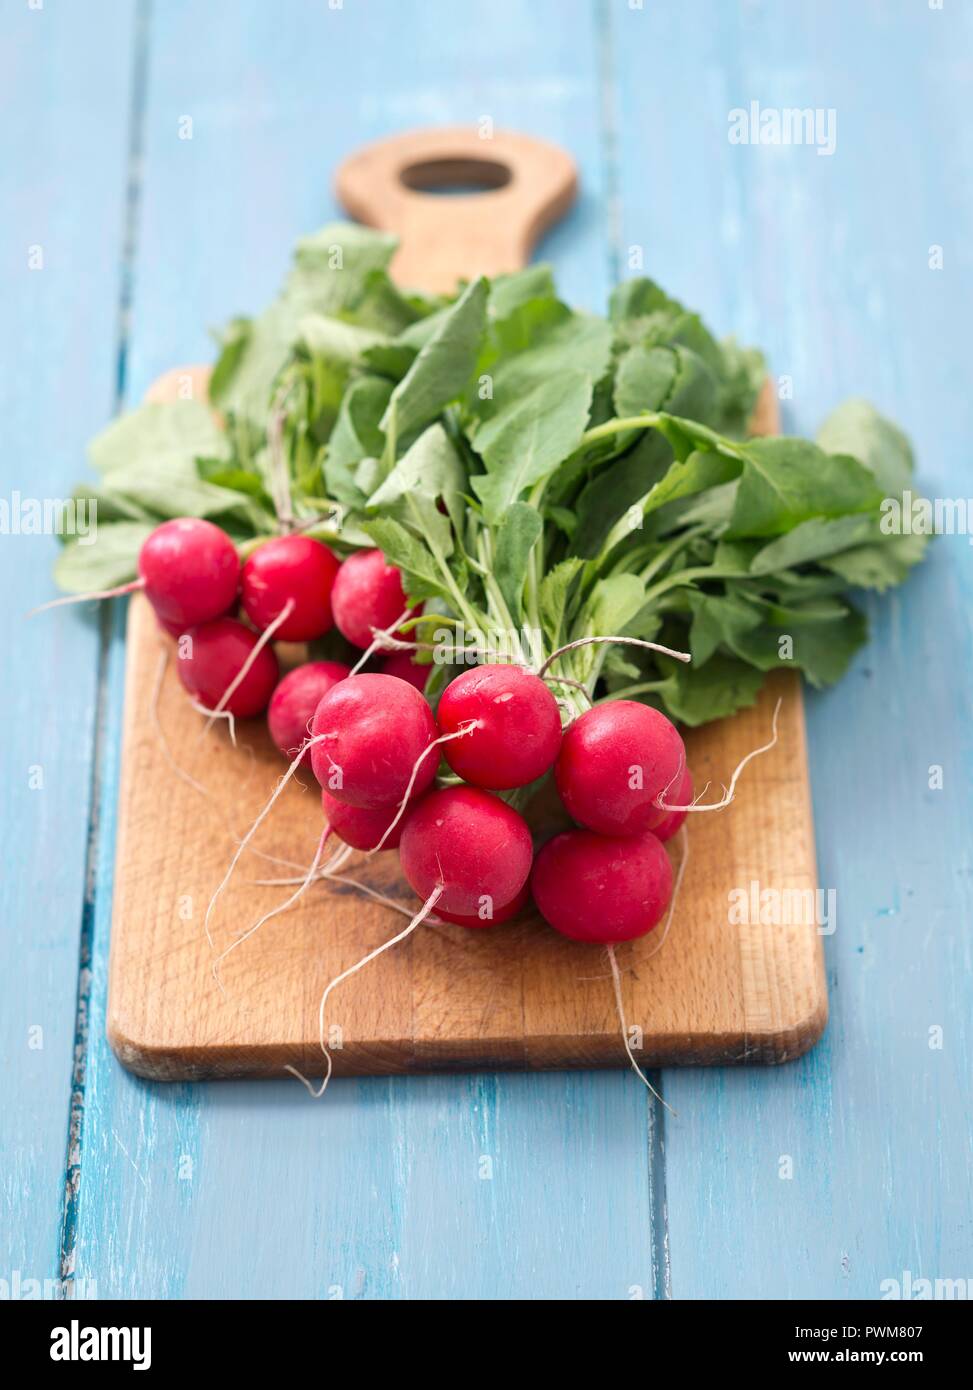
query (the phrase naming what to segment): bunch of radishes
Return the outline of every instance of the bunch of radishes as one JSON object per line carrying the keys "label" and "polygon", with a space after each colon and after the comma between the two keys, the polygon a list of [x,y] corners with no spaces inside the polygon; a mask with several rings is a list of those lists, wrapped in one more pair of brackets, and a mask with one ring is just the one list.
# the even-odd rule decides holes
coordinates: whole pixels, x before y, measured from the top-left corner
{"label": "bunch of radishes", "polygon": [[[681,737],[665,716],[636,702],[614,701],[593,707],[562,733],[560,708],[542,678],[516,665],[493,664],[462,673],[443,690],[436,718],[419,692],[388,675],[357,675],[336,684],[317,706],[311,726],[311,764],[322,786],[325,816],[336,834],[357,849],[399,848],[402,873],[422,900],[434,898],[436,915],[473,928],[508,920],[524,907],[531,892],[543,917],[561,933],[579,940],[611,944],[643,935],[658,923],[671,897],[672,873],[662,841],[675,833],[687,813],[658,805],[671,788],[674,804],[683,805],[691,790]],[[554,836],[534,857],[531,831],[524,817],[497,794],[532,785],[552,769],[563,805],[581,827]],[[439,749],[458,783],[434,788]]]}
{"label": "bunch of radishes", "polygon": [[[339,661],[310,661],[281,678],[269,638],[301,643],[319,638],[334,625],[353,645],[368,651],[382,633],[394,632],[408,614],[400,573],[376,550],[355,552],[342,564],[325,544],[301,534],[284,535],[259,544],[242,564],[230,538],[210,522],[181,518],[162,524],[142,546],[139,580],[163,627],[186,640],[177,667],[182,684],[202,708],[245,718],[267,711],[270,734],[284,756],[307,756],[321,786],[324,817],[330,832],[358,851],[398,848],[403,872],[412,889],[445,920],[476,928],[503,922],[522,910],[530,895],[549,924],[572,939],[610,944],[638,937],[657,925],[671,898],[673,872],[662,844],[681,826],[692,791],[682,738],[666,716],[636,701],[609,700],[591,707],[563,730],[561,708],[542,676],[515,664],[491,664],[467,670],[444,688],[435,715],[421,691],[427,671],[402,650],[384,658],[382,672],[355,674]],[[529,787],[552,771],[563,807],[578,826],[548,839],[535,856],[532,834],[523,814],[500,795]],[[441,754],[450,771],[436,786]],[[233,616],[240,606],[248,624]]]}
{"label": "bunch of radishes", "polygon": [[[218,527],[204,519],[182,518],[163,523],[146,539],[139,556],[139,582],[131,587],[143,589],[162,627],[173,636],[190,636],[180,652],[179,677],[186,690],[203,707],[246,719],[267,710],[272,738],[283,753],[298,748],[307,736],[306,719],[299,716],[317,691],[317,700],[350,669],[338,662],[310,662],[281,679],[273,648],[260,635],[269,633],[273,640],[304,643],[322,636],[335,625],[353,644],[365,647],[372,641],[365,620],[383,629],[404,607],[401,577],[376,551],[355,553],[343,566],[326,544],[305,535],[287,535],[262,542],[242,564],[232,540]],[[394,653],[395,669],[403,675],[409,670],[407,653]],[[424,676],[415,668],[408,677],[420,683]],[[250,625],[234,616],[241,608]]]}

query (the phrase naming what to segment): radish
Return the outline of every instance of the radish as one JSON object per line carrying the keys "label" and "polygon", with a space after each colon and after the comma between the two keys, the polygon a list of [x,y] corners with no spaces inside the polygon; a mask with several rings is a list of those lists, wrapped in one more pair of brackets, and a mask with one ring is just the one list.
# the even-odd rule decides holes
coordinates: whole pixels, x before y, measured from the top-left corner
{"label": "radish", "polygon": [[650,831],[638,836],[605,837],[584,829],[562,833],[543,846],[536,859],[530,887],[536,904],[544,919],[555,929],[571,939],[608,945],[633,939],[648,933],[661,919],[672,893],[672,872],[668,857],[657,837]]}
{"label": "radish", "polygon": [[526,907],[530,900],[529,888],[525,886],[513,901],[505,906],[495,907],[488,903],[483,904],[482,910],[485,915],[478,913],[473,915],[453,913],[444,910],[437,903],[436,912],[438,917],[451,923],[474,929],[492,926],[512,919]]}
{"label": "radish", "polygon": [[438,704],[437,719],[443,733],[454,733],[464,724],[474,724],[468,735],[444,746],[444,757],[455,773],[471,784],[499,791],[527,785],[546,773],[555,762],[561,745],[561,721],[559,707],[544,681],[520,667],[508,664],[489,664],[464,672],[447,686]]}
{"label": "radish", "polygon": [[380,847],[386,850],[396,849],[400,841],[403,823],[396,824],[387,837],[383,839],[398,810],[397,806],[369,809],[352,806],[335,798],[326,788],[322,788],[321,795],[323,813],[331,831],[352,848],[362,851],[373,851]]}
{"label": "radish", "polygon": [[424,691],[433,668],[431,664],[419,664],[409,651],[393,651],[381,662],[380,669],[382,673],[402,679],[414,686],[420,693]]}
{"label": "radish", "polygon": [[432,791],[406,815],[400,843],[400,864],[408,883],[426,901],[439,889],[436,909],[472,920],[469,925],[491,925],[481,915],[486,908],[496,922],[498,913],[515,903],[528,881],[532,859],[532,840],[526,822],[516,811],[491,793],[468,785]]}
{"label": "radish", "polygon": [[312,720],[311,762],[316,778],[336,799],[367,810],[400,806],[409,789],[417,796],[427,789],[435,777],[439,759],[434,755],[425,756],[435,743],[438,733],[430,707],[421,694],[406,682],[384,674],[357,674],[338,682],[321,701]]}
{"label": "radish", "polygon": [[[236,619],[221,618],[192,628],[181,637],[177,670],[180,681],[190,695],[209,710],[222,709],[237,718],[252,717],[266,709],[278,680],[279,670],[275,655],[269,647],[258,648],[258,635]],[[231,690],[251,656],[254,661],[243,677]]]}
{"label": "radish", "polygon": [[689,813],[688,808],[693,799],[694,785],[690,770],[686,768],[678,785],[674,790],[674,801],[685,809],[670,812],[653,830],[653,834],[662,842],[668,841],[679,831]]}
{"label": "radish", "polygon": [[[354,552],[342,565],[333,587],[332,602],[335,624],[346,639],[360,649],[367,649],[374,640],[374,631],[386,631],[408,615],[400,570],[388,563],[379,549]],[[412,614],[420,612],[421,606],[411,610]]]}
{"label": "radish", "polygon": [[350,668],[343,663],[330,661],[309,662],[297,667],[284,676],[273,692],[267,714],[268,729],[275,746],[288,759],[292,758],[308,739],[311,721],[318,704],[336,683],[350,675]]}
{"label": "radish", "polygon": [[676,727],[657,710],[635,701],[617,700],[600,704],[582,714],[565,732],[555,768],[556,783],[565,808],[580,825],[604,835],[637,835],[662,822],[667,812],[659,803],[669,787],[676,783],[685,769],[685,748]]}
{"label": "radish", "polygon": [[[496,796],[475,787],[461,786],[433,792],[419,800],[406,817],[400,843],[400,861],[407,880],[424,901],[404,929],[374,949],[330,981],[321,995],[318,1012],[320,1046],[327,1067],[318,1090],[292,1066],[287,1067],[317,1099],[326,1091],[333,1070],[326,1030],[326,1004],[335,988],[415,932],[434,910],[462,920],[464,925],[479,927],[490,925],[520,907],[530,872],[532,849],[530,831],[520,815]],[[390,680],[394,677],[352,677],[336,686],[321,704],[326,706],[356,680]]]}
{"label": "radish", "polygon": [[141,584],[161,624],[174,636],[189,628],[222,616],[235,605],[240,577],[240,561],[232,541],[219,527],[204,519],[178,518],[159,525],[144,542],[139,553],[138,566]]}
{"label": "radish", "polygon": [[282,536],[266,541],[253,551],[243,566],[241,598],[244,610],[254,626],[263,631],[275,624],[274,635],[276,640],[302,642],[321,636],[333,627],[331,597],[340,562],[328,547],[310,537],[295,534]]}

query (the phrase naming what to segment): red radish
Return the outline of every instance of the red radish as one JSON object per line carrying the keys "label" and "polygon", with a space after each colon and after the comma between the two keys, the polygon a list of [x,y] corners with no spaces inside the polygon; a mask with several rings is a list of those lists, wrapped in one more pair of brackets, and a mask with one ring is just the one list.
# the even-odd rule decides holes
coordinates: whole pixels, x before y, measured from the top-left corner
{"label": "red radish", "polygon": [[404,823],[401,819],[383,842],[383,837],[397,815],[398,805],[369,809],[352,806],[335,798],[326,788],[322,788],[321,798],[324,817],[334,834],[352,848],[362,851],[373,851],[380,846],[384,851],[398,848]]}
{"label": "red radish", "polygon": [[443,734],[457,732],[463,724],[475,724],[467,735],[444,745],[444,757],[455,773],[474,785],[499,790],[524,786],[542,776],[555,763],[561,744],[561,721],[558,705],[546,684],[535,675],[511,664],[490,664],[467,671],[451,682],[442,694],[436,716]]}
{"label": "red radish", "polygon": [[416,769],[411,795],[419,796],[435,778],[438,762],[436,751],[418,761],[437,739],[437,729],[429,704],[409,683],[384,674],[357,674],[337,683],[319,703],[312,722],[311,735],[322,740],[311,747],[312,767],[319,783],[344,803],[368,809],[399,806]]}
{"label": "red radish", "polygon": [[[222,618],[190,629],[179,641],[177,671],[181,682],[190,695],[209,710],[215,710],[251,655],[259,640],[257,634],[236,619]],[[247,674],[222,707],[238,719],[260,714],[267,706],[278,680],[279,670],[275,655],[269,646],[260,650]]]}
{"label": "red radish", "polygon": [[446,912],[437,904],[435,911],[437,916],[446,921],[469,928],[484,928],[499,924],[512,919],[526,907],[530,899],[529,891],[526,885],[509,905],[498,907],[493,907],[491,915],[490,904],[483,904],[484,917],[479,914],[471,915]]}
{"label": "red radish", "polygon": [[258,629],[264,630],[279,617],[290,600],[294,606],[289,615],[274,632],[275,640],[301,642],[321,636],[333,626],[331,598],[340,563],[335,555],[322,543],[308,536],[287,535],[266,541],[250,554],[244,565],[242,575],[242,604],[247,615]]}
{"label": "red radish", "polygon": [[[343,563],[334,585],[332,600],[335,624],[348,641],[362,649],[368,648],[374,640],[373,630],[389,630],[403,614],[407,607],[400,570],[387,563],[380,549],[354,552]],[[411,610],[413,614],[421,612],[421,606]]]}
{"label": "red radish", "polygon": [[267,718],[270,735],[276,747],[288,759],[292,759],[309,736],[310,724],[318,704],[336,683],[350,675],[350,668],[342,663],[330,661],[309,662],[292,670],[279,682],[270,701]]}
{"label": "red radish", "polygon": [[643,936],[658,923],[668,904],[672,890],[672,871],[666,851],[651,831],[638,836],[605,837],[586,830],[574,830],[560,834],[546,844],[537,855],[530,886],[537,907],[547,922],[562,934],[576,940],[607,945]]}
{"label": "red radish", "polygon": [[528,882],[532,858],[531,834],[524,819],[501,799],[476,787],[462,786],[433,791],[426,796],[406,815],[400,843],[400,863],[408,883],[424,901],[439,887],[442,891],[433,910],[476,919],[476,925],[491,925],[479,915],[486,909],[492,909],[494,923],[498,909],[513,904]]}
{"label": "red radish", "polygon": [[138,568],[146,595],[162,625],[174,636],[189,628],[222,616],[235,604],[240,578],[240,561],[232,540],[218,527],[205,519],[179,518],[160,524],[144,542],[139,553]]}
{"label": "red radish", "polygon": [[[684,823],[689,812],[685,810],[669,812],[665,817],[653,830],[653,834],[663,843],[675,835]],[[678,785],[671,794],[669,799],[676,805],[687,806],[691,804],[693,798],[694,786],[690,770],[686,768]]]}
{"label": "red radish", "polygon": [[421,664],[415,660],[411,653],[406,651],[396,651],[391,653],[381,662],[380,669],[382,673],[402,679],[413,685],[418,691],[423,692],[433,669],[431,664]]}
{"label": "red radish", "polygon": [[685,766],[685,748],[676,727],[659,711],[635,701],[617,700],[598,705],[582,714],[565,732],[556,765],[556,783],[565,808],[580,825],[604,835],[637,835],[660,823],[668,813],[656,804],[659,798],[680,779]]}
{"label": "red radish", "polygon": [[179,637],[188,630],[187,626],[182,623],[167,620],[160,618],[157,614],[156,619],[158,626],[170,636],[175,638]]}

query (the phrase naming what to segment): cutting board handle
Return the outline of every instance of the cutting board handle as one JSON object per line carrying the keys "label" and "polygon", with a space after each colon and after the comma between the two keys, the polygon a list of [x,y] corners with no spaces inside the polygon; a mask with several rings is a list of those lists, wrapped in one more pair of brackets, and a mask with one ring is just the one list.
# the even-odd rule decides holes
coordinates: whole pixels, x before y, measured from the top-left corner
{"label": "cutting board handle", "polygon": [[[458,279],[519,269],[527,263],[533,246],[542,232],[565,214],[577,194],[577,172],[573,159],[557,145],[508,131],[482,134],[473,127],[423,129],[384,139],[359,150],[338,168],[335,185],[338,198],[353,218],[398,236],[401,244],[390,270],[401,285],[434,293],[453,290]],[[458,187],[476,190],[445,195],[432,190]]]}

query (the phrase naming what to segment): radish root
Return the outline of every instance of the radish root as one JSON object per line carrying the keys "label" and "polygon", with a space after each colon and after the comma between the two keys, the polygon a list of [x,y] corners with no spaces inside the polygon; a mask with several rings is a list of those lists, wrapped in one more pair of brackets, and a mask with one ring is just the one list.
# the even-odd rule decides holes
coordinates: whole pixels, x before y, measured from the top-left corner
{"label": "radish root", "polygon": [[305,876],[299,885],[286,901],[267,912],[255,923],[229,945],[216,959],[212,964],[213,977],[222,991],[222,985],[219,974],[219,966],[234,950],[248,940],[270,919],[286,911],[295,904],[308,888],[316,875],[324,849],[330,833],[330,827],[326,825],[323,831],[313,858]]}
{"label": "radish root", "polygon": [[444,735],[432,741],[423,751],[415,761],[407,787],[402,800],[399,804],[395,817],[386,829],[377,845],[366,853],[368,857],[382,850],[387,839],[403,816],[417,778],[419,767],[430,752],[436,746],[467,735],[475,728],[480,727],[481,722],[477,720],[467,720],[453,733]]}
{"label": "radish root", "polygon": [[142,589],[145,585],[144,579],[139,578],[126,584],[100,591],[91,591],[83,594],[62,596],[35,607],[25,615],[28,619],[42,612],[61,606],[93,601],[99,601],[118,596],[122,596]]}
{"label": "radish root", "polygon": [[232,747],[236,748],[235,721],[235,716],[228,710],[215,711],[208,708],[195,699],[191,699],[190,703],[193,709],[202,715],[210,717],[210,722],[217,718],[226,720],[230,739]]}
{"label": "radish root", "polygon": [[[172,771],[200,795],[215,805],[222,815],[222,811],[211,792],[177,763],[173,755],[166,735],[162,727],[159,711],[161,691],[169,660],[169,652],[163,647],[160,651],[160,658],[150,704],[150,720],[156,733],[164,756]],[[293,868],[302,867],[295,862],[251,847],[250,852],[258,857],[270,862]],[[232,842],[239,843],[239,835],[224,816],[225,831]],[[299,882],[300,878],[289,881]]]}
{"label": "radish root", "polygon": [[407,608],[402,613],[386,630],[373,630],[373,641],[364,651],[359,659],[352,668],[349,674],[355,675],[376,651],[386,649],[384,645],[385,640],[395,641],[393,634],[409,617],[411,610]]}
{"label": "radish root", "polygon": [[211,950],[215,950],[210,924],[217,900],[226,887],[240,858],[263,821],[267,816],[286,785],[300,765],[307,749],[317,743],[323,741],[325,735],[319,735],[306,741],[285,773],[279,780],[273,793],[239,844],[223,878],[211,898],[204,919],[204,930]]}
{"label": "radish root", "polygon": [[319,1099],[324,1093],[332,1076],[332,1058],[325,1040],[325,1012],[327,1001],[332,991],[345,980],[359,971],[368,963],[407,937],[427,919],[445,890],[445,884],[439,883],[418,912],[411,919],[407,927],[389,940],[378,947],[333,979],[324,990],[319,1005],[319,1044],[326,1061],[326,1071],[319,1088],[315,1090],[312,1084],[295,1068],[288,1064],[284,1068],[302,1082],[314,1099]]}
{"label": "radish root", "polygon": [[264,629],[259,639],[252,649],[242,667],[224,692],[215,708],[206,712],[210,715],[199,736],[199,740],[209,731],[215,719],[223,713],[226,704],[246,677],[263,648],[267,646],[274,634],[288,618],[296,606],[294,599],[288,599],[278,616]]}
{"label": "radish root", "polygon": [[582,682],[573,679],[547,675],[543,677],[545,683],[562,685],[574,688],[581,692],[587,701],[589,706],[594,704],[592,697],[587,688]]}
{"label": "radish root", "polygon": [[629,1039],[623,1004],[620,973],[616,958],[614,945],[610,945],[606,948],[611,967],[616,1006],[624,1045],[632,1068],[653,1096],[675,1117],[676,1112],[651,1084],[635,1058]]}
{"label": "radish root", "polygon": [[662,950],[673,919],[677,902],[689,857],[689,839],[685,825],[680,828],[678,836],[681,850],[681,857],[674,884],[667,917],[662,931],[650,951],[646,955],[643,959],[648,960]]}
{"label": "radish root", "polygon": [[549,668],[560,656],[570,651],[594,644],[615,644],[635,646],[661,653],[686,664],[692,660],[690,655],[647,640],[621,636],[590,636],[570,642],[559,648],[547,658],[537,672],[542,679]]}
{"label": "radish root", "polygon": [[[697,804],[698,799],[687,805],[676,805],[666,802],[666,794],[677,779],[673,778],[654,803],[659,808],[668,812],[703,812],[723,809],[733,801],[737,782],[742,772],[751,760],[774,748],[778,741],[778,718],[782,703],[780,697],[776,703],[772,719],[772,736],[768,742],[748,753],[740,762],[732,775],[729,787],[724,789],[724,794],[720,801],[704,805]],[[681,771],[677,777],[683,776]]]}

